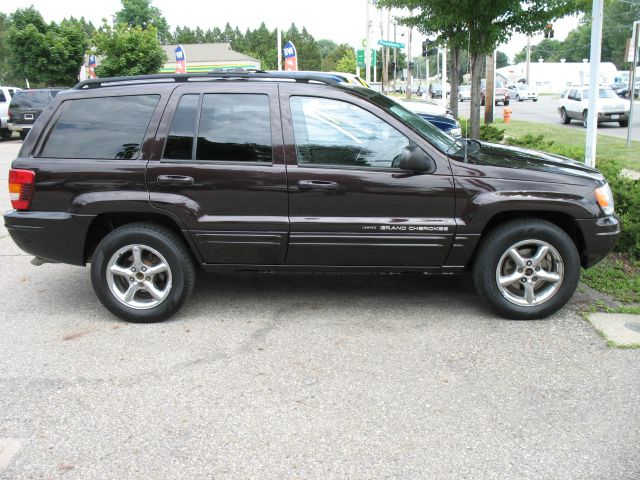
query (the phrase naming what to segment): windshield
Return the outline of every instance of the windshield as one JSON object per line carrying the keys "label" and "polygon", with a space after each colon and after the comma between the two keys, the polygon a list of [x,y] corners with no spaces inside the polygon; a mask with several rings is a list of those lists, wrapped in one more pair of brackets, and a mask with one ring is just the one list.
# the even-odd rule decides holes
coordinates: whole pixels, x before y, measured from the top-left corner
{"label": "windshield", "polygon": [[12,98],[11,105],[12,108],[42,108],[47,106],[50,102],[52,98],[49,90],[35,90],[31,91],[22,91],[16,92],[15,96]]}
{"label": "windshield", "polygon": [[[599,98],[618,98],[618,97],[614,91],[610,88],[600,88],[599,91]],[[590,90],[587,89],[583,90],[583,99],[588,99],[589,97],[589,91]]]}

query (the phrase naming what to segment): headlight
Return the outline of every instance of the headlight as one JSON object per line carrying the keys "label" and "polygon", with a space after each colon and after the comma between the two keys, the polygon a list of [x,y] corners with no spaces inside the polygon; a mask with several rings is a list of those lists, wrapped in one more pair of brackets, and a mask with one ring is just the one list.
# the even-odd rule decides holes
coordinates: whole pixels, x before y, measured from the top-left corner
{"label": "headlight", "polygon": [[462,136],[462,131],[460,127],[456,127],[458,128],[451,128],[453,129],[449,130],[449,133],[451,136],[458,137]]}
{"label": "headlight", "polygon": [[611,215],[614,211],[614,201],[613,197],[612,192],[608,184],[595,188],[595,194],[596,200],[598,204],[606,215]]}

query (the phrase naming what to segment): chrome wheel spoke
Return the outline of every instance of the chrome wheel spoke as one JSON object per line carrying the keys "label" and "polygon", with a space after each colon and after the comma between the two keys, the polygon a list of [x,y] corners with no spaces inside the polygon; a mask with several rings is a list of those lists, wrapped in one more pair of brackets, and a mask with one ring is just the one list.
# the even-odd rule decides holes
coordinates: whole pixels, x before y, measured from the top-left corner
{"label": "chrome wheel spoke", "polygon": [[527,303],[530,304],[534,303],[535,299],[534,285],[529,280],[528,282],[524,284],[524,298]]}
{"label": "chrome wheel spoke", "polygon": [[149,276],[153,276],[160,273],[166,272],[168,268],[166,264],[164,263],[159,263],[159,264],[149,267],[147,267],[145,274]]}
{"label": "chrome wheel spoke", "polygon": [[516,266],[520,268],[524,268],[525,266],[525,261],[516,248],[511,248],[508,252],[508,254],[512,260],[516,263]]}
{"label": "chrome wheel spoke", "polygon": [[536,272],[536,275],[539,280],[545,281],[551,283],[556,283],[560,281],[561,279],[560,275],[556,273],[548,272],[544,270],[539,270],[541,271]]}
{"label": "chrome wheel spoke", "polygon": [[535,255],[531,258],[532,266],[536,267],[537,266],[542,262],[547,255],[549,251],[549,247],[545,245],[541,245]]}
{"label": "chrome wheel spoke", "polygon": [[162,291],[158,289],[149,281],[145,281],[143,285],[144,285],[144,290],[146,290],[154,299],[159,301],[163,300],[168,292],[167,290],[163,291]]}
{"label": "chrome wheel spoke", "polygon": [[131,270],[120,266],[116,264],[109,266],[109,270],[112,274],[121,276],[126,277],[130,277],[132,272],[131,271]]}
{"label": "chrome wheel spoke", "polygon": [[133,265],[137,270],[141,269],[143,265],[141,255],[142,254],[141,250],[139,246],[134,246],[133,249]]}
{"label": "chrome wheel spoke", "polygon": [[505,276],[501,276],[499,280],[499,284],[504,287],[511,285],[520,281],[524,276],[523,274],[516,271],[510,275]]}
{"label": "chrome wheel spoke", "polygon": [[137,284],[134,283],[129,286],[127,290],[124,294],[123,299],[126,302],[130,302],[134,299],[135,295],[139,289],[139,288]]}

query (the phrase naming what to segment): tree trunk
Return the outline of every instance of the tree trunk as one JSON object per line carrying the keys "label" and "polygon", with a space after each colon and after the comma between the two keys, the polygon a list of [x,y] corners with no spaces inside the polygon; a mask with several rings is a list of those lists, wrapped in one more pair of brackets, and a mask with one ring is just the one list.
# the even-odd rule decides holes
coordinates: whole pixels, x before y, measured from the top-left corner
{"label": "tree trunk", "polygon": [[461,50],[460,47],[451,47],[451,81],[450,104],[450,108],[453,114],[456,119],[458,118],[458,95],[460,79],[459,76],[459,70]]}
{"label": "tree trunk", "polygon": [[480,135],[480,105],[481,99],[480,90],[481,80],[484,64],[485,54],[475,52],[471,54],[471,94],[470,117],[470,138],[478,140]]}

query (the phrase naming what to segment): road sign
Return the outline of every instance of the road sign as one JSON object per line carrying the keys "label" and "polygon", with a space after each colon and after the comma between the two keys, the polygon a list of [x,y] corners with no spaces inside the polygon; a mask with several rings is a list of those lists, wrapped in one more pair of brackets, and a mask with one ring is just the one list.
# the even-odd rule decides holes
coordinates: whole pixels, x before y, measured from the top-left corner
{"label": "road sign", "polygon": [[365,65],[365,50],[360,48],[357,52],[356,58],[357,66],[362,67],[366,66]]}
{"label": "road sign", "polygon": [[371,63],[372,65],[376,65],[377,63],[377,50],[373,49],[371,49]]}
{"label": "road sign", "polygon": [[396,42],[384,40],[378,40],[378,45],[385,47],[393,48],[397,48],[401,49],[405,47],[405,43]]}

